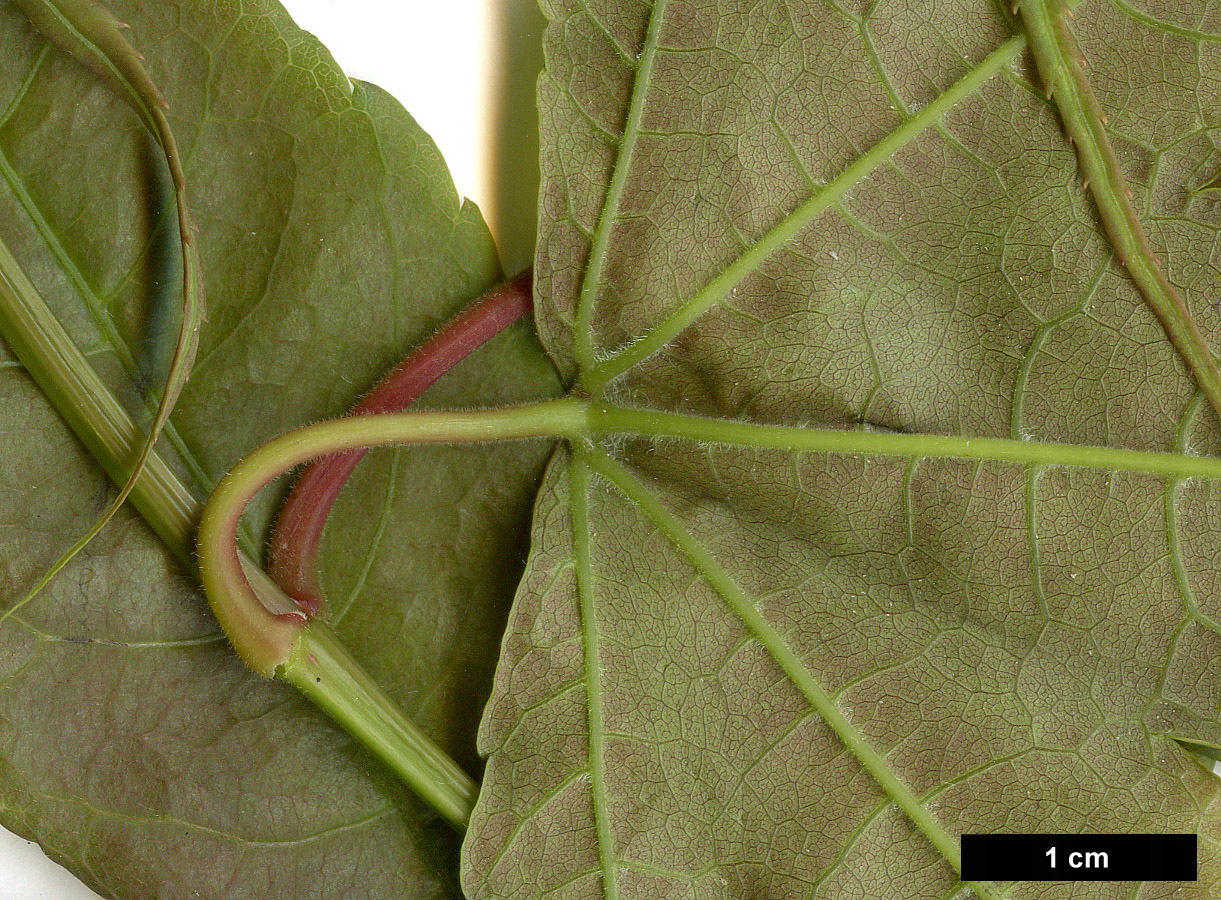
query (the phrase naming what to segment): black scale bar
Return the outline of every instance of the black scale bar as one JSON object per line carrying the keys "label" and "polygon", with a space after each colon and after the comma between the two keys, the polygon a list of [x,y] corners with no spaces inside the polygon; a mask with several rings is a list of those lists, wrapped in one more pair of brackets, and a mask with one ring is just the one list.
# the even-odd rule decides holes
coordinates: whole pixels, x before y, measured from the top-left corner
{"label": "black scale bar", "polygon": [[963,834],[961,840],[961,877],[967,881],[1196,881],[1197,835],[1190,834]]}

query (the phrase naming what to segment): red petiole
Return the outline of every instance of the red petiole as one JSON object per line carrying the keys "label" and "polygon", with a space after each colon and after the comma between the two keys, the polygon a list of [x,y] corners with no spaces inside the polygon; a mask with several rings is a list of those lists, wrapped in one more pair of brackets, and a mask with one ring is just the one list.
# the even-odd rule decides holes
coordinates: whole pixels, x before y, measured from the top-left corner
{"label": "red petiole", "polygon": [[[532,310],[532,274],[529,270],[487,292],[411,353],[388,374],[349,412],[353,416],[401,411],[418,399],[428,387],[479,347]],[[332,454],[313,461],[298,478],[279,516],[270,544],[268,573],[308,617],[325,616],[326,604],[316,573],[316,558],[326,520],[346,480],[366,453],[365,448]]]}

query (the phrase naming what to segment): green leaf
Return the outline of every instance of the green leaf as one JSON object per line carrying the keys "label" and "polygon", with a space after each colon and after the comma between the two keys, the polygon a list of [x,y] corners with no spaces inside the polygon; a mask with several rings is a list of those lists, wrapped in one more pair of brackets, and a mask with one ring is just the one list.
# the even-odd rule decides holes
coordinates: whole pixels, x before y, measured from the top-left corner
{"label": "green leaf", "polygon": [[[1054,106],[1046,100],[1015,18],[988,0],[923,3],[548,3],[547,70],[541,82],[543,177],[537,274],[540,332],[562,372],[594,400],[732,421],[708,424],[700,441],[666,432],[580,444],[555,456],[536,513],[532,554],[511,618],[479,744],[489,764],[464,851],[463,883],[469,897],[949,897],[1214,896],[1221,881],[1221,784],[1195,754],[1221,745],[1221,611],[1217,601],[1221,487],[1215,480],[1106,469],[1104,453],[1066,465],[1065,444],[1216,456],[1219,424],[1109,245]],[[1151,5],[1086,0],[1071,22],[1151,244],[1214,349],[1221,337],[1218,206],[1200,186],[1216,177],[1221,21],[1205,2]],[[1077,884],[961,885],[956,835],[984,831],[1199,832],[1200,881],[1103,891]],[[1030,441],[1026,463],[985,448],[973,460],[913,447],[910,433]],[[809,453],[792,434],[755,425],[841,429],[845,452]]]}
{"label": "green leaf", "polygon": [[182,307],[178,337],[174,346],[154,416],[143,437],[143,443],[118,492],[90,528],[50,566],[22,600],[7,607],[4,618],[16,612],[58,574],[69,561],[101,531],[136,488],[181,391],[189,379],[198,346],[199,332],[206,315],[201,261],[195,239],[197,229],[190,212],[182,157],[165,114],[166,100],[150,80],[139,53],[122,35],[123,25],[97,0],[16,0],[18,5],[35,28],[56,46],[73,56],[124,99],[146,126],[163,153],[167,172],[174,189],[182,272],[181,283]]}
{"label": "green leaf", "polygon": [[[342,732],[291,690],[248,674],[225,643],[192,580],[136,516],[125,511],[47,589],[0,628],[0,823],[39,842],[99,892],[114,897],[454,896],[457,839]],[[211,307],[195,370],[166,431],[180,471],[201,497],[242,454],[290,427],[341,413],[403,353],[500,276],[495,249],[476,208],[461,204],[434,145],[392,99],[372,86],[348,83],[323,49],[273,4],[133,3],[114,4],[169,104],[168,117],[186,154]],[[147,425],[156,404],[144,387],[159,385],[177,332],[172,190],[135,114],[79,64],[45,45],[13,7],[2,7],[0,28],[0,234],[112,388]],[[323,547],[322,578],[344,641],[408,712],[475,774],[474,737],[510,594],[525,554],[523,532],[546,450],[537,446],[372,454],[341,498]],[[1,349],[0,598],[18,597],[107,502],[106,480],[6,349]],[[528,328],[518,326],[456,369],[426,400],[430,405],[493,405],[555,393],[555,375]],[[256,551],[278,497],[265,496],[248,522]]]}

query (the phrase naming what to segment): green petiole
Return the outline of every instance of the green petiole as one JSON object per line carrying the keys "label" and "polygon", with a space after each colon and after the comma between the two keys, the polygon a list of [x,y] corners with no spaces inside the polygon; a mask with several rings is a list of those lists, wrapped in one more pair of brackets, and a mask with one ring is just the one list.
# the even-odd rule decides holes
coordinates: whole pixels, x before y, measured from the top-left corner
{"label": "green petiole", "polygon": [[[243,572],[248,573],[258,589],[257,604],[244,610],[247,620],[228,636],[244,643],[249,654],[283,654],[286,677],[403,776],[426,780],[419,791],[459,828],[469,814],[476,789],[472,780],[404,716],[341,646],[325,623],[306,623],[294,604],[251,560],[234,547],[234,553]],[[122,484],[131,477],[131,462],[144,436],[78,349],[4,244],[0,241],[0,334],[51,402],[115,483]],[[188,571],[196,568],[193,538],[203,507],[156,452],[151,453],[128,498]]]}
{"label": "green petiole", "polygon": [[559,437],[576,438],[588,430],[587,405],[575,400],[558,400],[525,406],[482,411],[392,413],[346,418],[299,429],[265,444],[239,462],[216,487],[200,521],[197,549],[200,576],[212,608],[238,654],[257,674],[281,678],[298,687],[384,761],[414,790],[460,831],[466,827],[478,786],[388,700],[321,622],[307,620],[265,574],[242,557],[237,548],[237,532],[245,506],[261,488],[282,473],[306,461],[340,451],[402,443],[460,443]]}
{"label": "green petiole", "polygon": [[[0,333],[31,377],[114,482],[123,485],[130,477],[133,459],[144,435],[86,360],[5,244],[0,240]],[[189,568],[195,567],[191,538],[203,507],[156,452],[151,452],[128,498],[175,556]]]}
{"label": "green petiole", "polygon": [[263,572],[242,558],[235,543],[244,507],[262,487],[282,473],[310,459],[341,451],[395,444],[440,443],[446,444],[531,439],[564,439],[586,447],[604,438],[631,436],[773,450],[870,456],[935,457],[1128,471],[1167,477],[1221,478],[1221,459],[1131,450],[989,438],[835,430],[745,423],[615,406],[568,398],[493,410],[404,412],[342,419],[305,427],[277,438],[245,457],[219,484],[204,512],[197,539],[200,573],[212,607],[238,652],[257,673],[283,678],[302,690],[382,759],[459,830],[465,826],[476,791],[475,784],[425,738],[381,693],[318,621],[307,622]]}
{"label": "green petiole", "polygon": [[496,410],[392,413],[341,419],[304,427],[268,442],[240,461],[217,485],[201,517],[196,545],[201,579],[215,614],[244,661],[258,673],[270,677],[289,662],[297,632],[306,617],[293,605],[281,606],[279,598],[284,596],[265,575],[266,582],[249,583],[250,566],[242,562],[236,546],[237,532],[245,507],[260,489],[281,474],[307,461],[336,452],[395,444],[432,443],[461,443],[579,436],[588,430],[587,405],[575,400],[559,400]]}
{"label": "green petiole", "polygon": [[[468,776],[416,729],[349,656],[322,622],[305,622],[290,599],[236,549],[236,525],[246,499],[275,474],[314,456],[370,445],[407,442],[458,442],[561,437],[579,443],[622,434],[789,451],[912,457],[934,456],[1123,470],[1173,477],[1221,478],[1221,460],[1183,455],[999,439],[832,430],[743,423],[565,399],[501,410],[403,413],[325,423],[283,436],[256,451],[229,474],[208,505],[208,530],[201,534],[200,562],[211,601],[226,615],[230,639],[265,673],[276,673],[298,687],[409,782],[459,829],[469,814],[476,788]],[[0,243],[0,329],[18,357],[102,465],[118,483],[126,478],[141,434],[80,353],[6,249]],[[189,540],[201,507],[156,452],[152,453],[131,494],[131,501],[186,566],[195,564]]]}

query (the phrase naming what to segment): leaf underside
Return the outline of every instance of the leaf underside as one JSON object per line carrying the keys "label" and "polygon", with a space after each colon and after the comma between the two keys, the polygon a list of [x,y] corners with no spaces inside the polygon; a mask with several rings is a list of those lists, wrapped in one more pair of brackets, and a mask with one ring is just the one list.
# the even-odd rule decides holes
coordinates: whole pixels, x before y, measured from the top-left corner
{"label": "leaf underside", "polygon": [[[190,577],[133,514],[125,511],[44,593],[0,627],[0,823],[38,841],[98,892],[118,898],[455,896],[456,838],[346,736],[288,688],[254,678],[233,656]],[[397,359],[500,276],[495,249],[476,208],[461,203],[435,146],[393,100],[373,86],[348,83],[325,51],[274,3],[113,3],[170,103],[169,118],[186,154],[211,313],[195,371],[166,434],[182,476],[203,497],[223,472],[252,448],[291,427],[342,413]],[[156,401],[141,392],[161,384],[178,326],[172,193],[137,117],[89,72],[36,37],[14,7],[3,6],[0,23],[0,234],[117,395],[147,424]],[[525,551],[522,534],[548,449],[526,447],[372,454],[340,500],[323,547],[321,578],[346,643],[407,711],[473,772],[479,771],[472,740],[498,648],[497,641]],[[6,349],[0,346],[0,599],[20,596],[107,502],[107,483]],[[517,327],[447,377],[427,403],[496,405],[555,392],[554,372],[527,328]],[[247,521],[257,550],[280,492],[268,491]]]}
{"label": "leaf underside", "polygon": [[[464,885],[471,896],[958,897],[963,891],[935,831],[1199,831],[1202,880],[1194,885],[1012,885],[1009,897],[1209,896],[1220,880],[1217,781],[1175,739],[1221,748],[1218,485],[1128,473],[978,461],[800,454],[633,438],[560,450],[536,505],[534,543],[479,742],[490,763],[465,854]],[[1215,455],[1219,428],[1104,239],[1056,115],[1013,37],[1016,22],[985,0],[844,4],[720,3],[715,11],[670,0],[661,5],[549,3],[539,284],[543,340],[567,379],[617,402],[754,422],[992,436]],[[191,584],[139,522],[125,515],[50,590],[0,631],[0,816],[113,897],[445,895],[453,845],[360,751],[286,690],[250,679],[230,655]],[[339,412],[403,351],[497,274],[491,244],[474,210],[460,207],[433,147],[389,99],[361,84],[351,93],[330,60],[274,9],[137,3],[121,9],[168,95],[196,192],[213,316],[170,437],[200,490],[249,448],[289,426]],[[168,196],[136,121],[72,62],[49,50],[8,9],[0,10],[0,230],[118,393],[140,409],[171,335],[174,275],[163,232]],[[457,754],[469,739],[496,633],[519,547],[514,542],[544,450],[378,453],[341,502],[322,576],[346,639],[394,694]],[[1086,1],[1073,24],[1151,239],[1206,335],[1219,334],[1214,138],[1221,23],[1206,5]],[[18,593],[105,501],[104,483],[9,357],[0,358],[5,464],[0,466],[1,596]],[[495,361],[474,358],[436,404],[507,402],[553,390],[539,355],[521,331]],[[933,823],[920,827],[900,808],[913,794]],[[275,497],[251,517],[257,540]]]}
{"label": "leaf underside", "polygon": [[[1210,481],[992,461],[799,454],[641,438],[574,446],[554,458],[536,511],[533,551],[515,604],[479,744],[489,767],[464,851],[463,885],[471,897],[951,898],[977,890],[1014,898],[1211,896],[1221,883],[1221,809],[1217,778],[1177,741],[1221,747],[1220,485]],[[536,289],[543,341],[568,380],[614,402],[758,423],[969,435],[1217,455],[1218,424],[1106,241],[1053,106],[1015,36],[1021,25],[991,1],[745,4],[551,2],[541,91],[543,176]],[[1151,241],[1206,336],[1221,335],[1216,130],[1221,123],[1221,15],[1207,3],[1086,2],[1072,23]],[[1199,832],[1198,883],[961,885],[941,837],[1002,831]],[[901,806],[913,794],[932,825],[917,824]]]}

